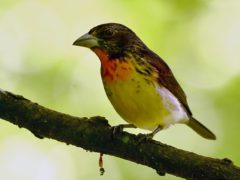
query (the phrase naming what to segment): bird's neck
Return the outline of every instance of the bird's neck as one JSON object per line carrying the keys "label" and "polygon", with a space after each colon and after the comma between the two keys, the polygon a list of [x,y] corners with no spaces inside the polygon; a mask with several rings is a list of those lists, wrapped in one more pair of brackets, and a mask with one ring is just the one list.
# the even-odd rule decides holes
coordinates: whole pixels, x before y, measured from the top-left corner
{"label": "bird's neck", "polygon": [[105,81],[108,83],[117,82],[115,81],[121,80],[125,80],[129,78],[134,68],[133,69],[133,65],[130,60],[124,59],[117,59],[119,58],[111,59],[108,54],[108,53],[98,48],[93,49],[93,50],[99,58],[101,62],[101,75],[104,81]]}
{"label": "bird's neck", "polygon": [[100,59],[102,67],[103,66],[108,66],[109,65],[110,59],[108,53],[99,48],[95,48],[93,49],[92,49],[98,57]]}

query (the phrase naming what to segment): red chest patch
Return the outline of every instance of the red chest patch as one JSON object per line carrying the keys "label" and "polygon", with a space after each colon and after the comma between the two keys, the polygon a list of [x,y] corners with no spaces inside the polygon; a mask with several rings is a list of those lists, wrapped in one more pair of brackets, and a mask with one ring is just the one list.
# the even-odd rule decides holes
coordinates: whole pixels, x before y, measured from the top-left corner
{"label": "red chest patch", "polygon": [[107,53],[99,49],[94,49],[94,51],[97,55],[99,58],[101,62],[101,75],[104,80],[108,83],[113,82],[117,80],[125,80],[129,78],[133,70],[133,66],[131,62],[126,60],[125,61],[117,59],[109,59],[109,57]]}

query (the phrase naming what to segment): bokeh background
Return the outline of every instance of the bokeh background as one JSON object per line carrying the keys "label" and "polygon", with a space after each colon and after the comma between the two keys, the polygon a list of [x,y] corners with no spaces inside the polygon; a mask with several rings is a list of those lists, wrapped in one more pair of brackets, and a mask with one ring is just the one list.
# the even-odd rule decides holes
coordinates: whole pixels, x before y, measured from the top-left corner
{"label": "bokeh background", "polygon": [[[100,64],[95,54],[87,49],[72,46],[72,42],[91,28],[99,24],[109,22],[117,22],[127,25],[137,33],[148,46],[166,60],[186,92],[190,106],[196,118],[217,134],[217,141],[209,141],[202,138],[190,129],[182,125],[176,125],[158,134],[155,139],[177,147],[207,156],[232,159],[236,165],[240,166],[240,142],[239,137],[240,122],[239,118],[240,112],[240,10],[240,0],[234,0],[180,0],[155,0],[145,1],[129,0],[117,1],[103,0],[99,1],[95,0],[1,0],[0,5],[0,88],[22,95],[44,106],[66,113],[78,116],[90,116],[101,115],[109,119],[112,126],[124,122],[114,110],[105,95],[99,73]],[[36,138],[28,131],[1,120],[0,125],[0,179],[7,180],[47,180],[112,179],[116,180],[127,179],[159,179],[154,170],[134,163],[109,156],[104,156],[104,167],[107,171],[103,177],[99,176],[98,161],[99,154],[87,152],[83,149],[48,139],[41,140]],[[160,178],[170,180],[181,179],[168,175]],[[130,131],[136,133],[141,131]]]}

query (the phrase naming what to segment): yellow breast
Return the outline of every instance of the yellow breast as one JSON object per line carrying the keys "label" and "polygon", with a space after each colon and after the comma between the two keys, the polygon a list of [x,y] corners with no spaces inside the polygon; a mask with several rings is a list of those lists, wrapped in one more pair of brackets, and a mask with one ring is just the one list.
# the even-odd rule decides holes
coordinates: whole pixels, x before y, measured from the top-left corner
{"label": "yellow breast", "polygon": [[129,123],[131,123],[138,127],[143,129],[154,130],[158,126],[167,127],[172,124],[184,119],[181,114],[179,117],[173,117],[174,111],[179,111],[186,112],[180,109],[180,104],[174,97],[170,92],[168,95],[166,89],[158,84],[154,75],[145,76],[136,71],[134,63],[131,59],[125,60],[116,59],[114,60],[110,60],[101,52],[99,52],[98,55],[101,60],[101,73],[104,86],[107,95],[110,101],[115,109],[123,119]]}

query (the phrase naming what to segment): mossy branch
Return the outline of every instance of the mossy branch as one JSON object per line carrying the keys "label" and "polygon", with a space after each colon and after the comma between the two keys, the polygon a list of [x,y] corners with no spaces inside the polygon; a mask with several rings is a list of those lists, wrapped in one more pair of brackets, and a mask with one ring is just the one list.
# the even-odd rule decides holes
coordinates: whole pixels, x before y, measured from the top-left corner
{"label": "mossy branch", "polygon": [[50,138],[53,139],[80,147],[87,150],[115,156],[124,159],[150,167],[156,170],[159,175],[164,175],[167,173],[188,179],[224,179],[228,180],[233,179],[240,179],[240,168],[234,166],[231,160],[227,159],[216,159],[199,155],[172,147],[168,145],[152,140],[146,142],[138,143],[138,136],[125,132],[120,132],[113,136],[112,135],[112,130],[106,119],[102,117],[81,118],[72,116],[51,110],[30,101],[21,96],[6,91],[0,90],[0,118],[1,118],[21,127],[23,127],[29,130],[38,137]]}

